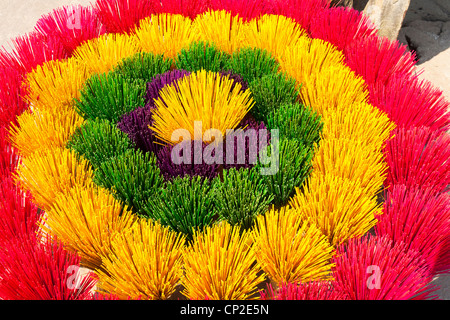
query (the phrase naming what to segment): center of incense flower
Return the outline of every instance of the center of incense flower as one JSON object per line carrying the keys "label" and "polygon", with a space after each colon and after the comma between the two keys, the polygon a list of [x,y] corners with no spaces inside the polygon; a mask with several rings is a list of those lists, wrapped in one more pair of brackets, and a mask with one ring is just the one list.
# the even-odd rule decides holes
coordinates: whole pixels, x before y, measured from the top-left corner
{"label": "center of incense flower", "polygon": [[[218,174],[219,164],[208,164],[203,161],[195,161],[208,145],[205,141],[200,148],[195,148],[193,142],[190,146],[189,154],[192,161],[181,164],[175,164],[172,158],[174,150],[174,142],[161,144],[161,140],[150,127],[155,127],[155,114],[158,108],[157,104],[167,110],[166,100],[161,97],[161,92],[170,92],[176,100],[171,100],[175,110],[171,113],[171,123],[177,123],[175,118],[179,116],[178,121],[187,121],[180,116],[188,118],[186,108],[177,103],[181,92],[179,83],[183,79],[189,80],[180,87],[190,92],[190,86],[196,86],[200,89],[207,90],[219,90],[213,97],[218,96],[227,97],[232,93],[236,96],[240,94],[248,97],[248,85],[241,76],[230,71],[222,71],[217,73],[205,72],[199,77],[194,78],[194,81],[188,77],[193,73],[179,69],[155,76],[147,85],[146,105],[124,115],[118,124],[118,128],[125,132],[138,148],[146,152],[151,152],[156,155],[160,169],[166,179],[170,180],[174,177],[187,175],[192,176],[201,176],[212,178]],[[227,121],[221,126],[226,129],[241,129],[244,134],[252,129],[256,134],[255,139],[245,139],[242,144],[236,136],[234,143],[233,155],[234,161],[223,165],[223,169],[236,168],[247,168],[253,165],[250,154],[250,150],[256,150],[257,154],[259,150],[258,138],[260,130],[266,131],[266,127],[263,122],[258,122],[250,114],[242,115],[249,110],[242,107],[238,109],[242,116],[238,123],[234,124],[238,118],[232,114],[236,109],[232,109],[225,105],[218,105],[219,115],[213,115],[213,108],[217,100],[213,100],[209,105],[210,109],[205,109],[198,115],[203,124],[205,112],[210,121],[214,117],[220,121],[224,116]],[[167,130],[165,136],[171,138],[173,130],[184,129],[179,127],[173,129],[166,125]],[[202,97],[202,92],[197,90],[196,98]],[[239,151],[243,151],[243,161],[238,155]],[[159,117],[161,123],[167,119]],[[194,121],[192,121],[190,129],[193,129]],[[246,98],[247,108],[250,99]],[[204,127],[200,135],[207,130]],[[223,149],[227,149],[224,141]],[[182,151],[179,156],[185,156]],[[203,102],[194,99],[190,102],[196,101]],[[181,115],[175,112],[182,112]],[[231,128],[226,128],[227,124]],[[233,121],[228,120],[232,117]]]}
{"label": "center of incense flower", "polygon": [[[235,128],[254,105],[250,90],[241,91],[242,86],[226,76],[211,71],[201,70],[179,79],[176,83],[163,87],[159,93],[160,97],[154,100],[155,108],[153,114],[153,124],[150,126],[160,140],[172,145],[180,141],[174,136],[178,130],[187,131],[193,140],[208,140],[204,135],[211,130],[216,130],[224,136],[227,131]],[[201,127],[195,124],[201,121]]]}

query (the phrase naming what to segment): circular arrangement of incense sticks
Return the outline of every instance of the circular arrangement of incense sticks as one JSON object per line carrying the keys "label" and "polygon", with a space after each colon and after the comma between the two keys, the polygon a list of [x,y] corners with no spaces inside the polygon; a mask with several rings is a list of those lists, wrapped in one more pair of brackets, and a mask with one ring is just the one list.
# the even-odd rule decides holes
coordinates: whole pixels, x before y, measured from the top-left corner
{"label": "circular arrangement of incense sticks", "polygon": [[[439,90],[417,76],[414,55],[398,43],[379,37],[367,18],[353,9],[331,7],[328,0],[194,0],[99,0],[91,7],[67,6],[40,18],[33,32],[13,40],[13,51],[0,51],[0,299],[286,299],[293,300],[432,299],[437,288],[430,283],[435,276],[450,271],[450,185],[449,104]],[[77,273],[80,266],[91,270],[85,277]]]}

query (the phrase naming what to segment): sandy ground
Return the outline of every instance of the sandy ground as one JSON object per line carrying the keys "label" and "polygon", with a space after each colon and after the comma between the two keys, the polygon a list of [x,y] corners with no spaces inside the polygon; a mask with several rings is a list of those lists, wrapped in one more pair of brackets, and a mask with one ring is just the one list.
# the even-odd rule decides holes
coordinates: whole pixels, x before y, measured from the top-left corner
{"label": "sandy ground", "polygon": [[423,71],[421,77],[430,81],[436,86],[443,90],[444,94],[449,101],[450,99],[450,64],[449,66],[450,58],[450,49],[441,52],[435,56],[417,67]]}
{"label": "sandy ground", "polygon": [[[17,36],[22,35],[33,30],[36,22],[43,14],[47,14],[55,8],[66,5],[77,4],[88,5],[94,1],[89,0],[0,0],[0,47],[3,46],[8,49],[9,40]],[[421,77],[429,80],[435,85],[441,88],[448,99],[450,100],[450,48],[438,53],[425,62],[418,65],[418,69],[423,71]],[[450,300],[450,276],[443,276],[433,281],[442,288],[438,292],[440,299]],[[433,0],[419,0],[424,2]]]}
{"label": "sandy ground", "polygon": [[95,1],[87,0],[0,0],[0,46],[7,44],[10,39],[28,32],[32,31],[37,21],[43,14],[47,14],[57,7],[74,4],[88,5]]}

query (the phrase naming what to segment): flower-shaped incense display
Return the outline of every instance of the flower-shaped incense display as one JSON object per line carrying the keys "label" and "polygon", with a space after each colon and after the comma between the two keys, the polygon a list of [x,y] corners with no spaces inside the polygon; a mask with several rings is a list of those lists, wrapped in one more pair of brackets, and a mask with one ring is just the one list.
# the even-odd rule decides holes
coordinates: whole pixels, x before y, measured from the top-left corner
{"label": "flower-shaped incense display", "polygon": [[[13,40],[14,51],[0,51],[0,299],[433,299],[432,277],[450,270],[450,201],[447,188],[450,183],[449,104],[439,90],[417,76],[414,56],[405,47],[378,36],[368,19],[355,10],[331,7],[327,0],[157,0],[98,0],[92,7],[72,6],[57,9],[39,20],[33,32]],[[77,273],[80,266],[91,270],[85,277]]]}

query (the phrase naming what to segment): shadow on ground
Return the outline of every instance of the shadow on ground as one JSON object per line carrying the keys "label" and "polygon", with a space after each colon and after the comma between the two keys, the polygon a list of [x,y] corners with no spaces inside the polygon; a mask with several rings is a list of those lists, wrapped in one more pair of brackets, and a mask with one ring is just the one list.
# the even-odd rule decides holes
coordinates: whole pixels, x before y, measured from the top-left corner
{"label": "shadow on ground", "polygon": [[418,59],[418,64],[428,61],[446,49],[450,48],[450,0],[411,0],[411,2],[398,37],[399,42],[408,46],[411,51],[415,51]]}

